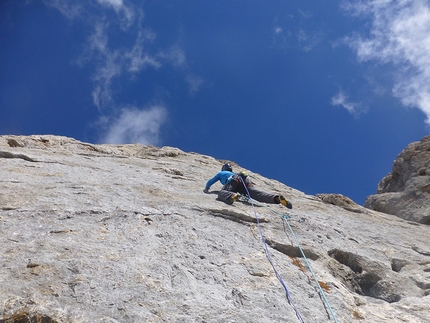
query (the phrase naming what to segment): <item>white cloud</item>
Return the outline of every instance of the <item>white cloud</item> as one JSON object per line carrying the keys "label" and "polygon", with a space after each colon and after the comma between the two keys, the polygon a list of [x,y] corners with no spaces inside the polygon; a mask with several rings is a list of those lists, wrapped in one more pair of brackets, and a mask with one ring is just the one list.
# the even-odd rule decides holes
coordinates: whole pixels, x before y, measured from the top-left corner
{"label": "white cloud", "polygon": [[301,50],[308,52],[312,50],[322,42],[323,37],[322,33],[318,31],[309,33],[305,31],[305,30],[301,28],[298,32],[297,37],[299,45]]}
{"label": "white cloud", "polygon": [[83,9],[79,4],[73,3],[72,4],[66,1],[62,0],[43,0],[43,3],[48,6],[52,7],[58,10],[65,16],[69,19],[73,19],[81,16],[82,14]]}
{"label": "white cloud", "polygon": [[155,56],[151,56],[148,52],[146,52],[144,47],[145,43],[153,41],[156,37],[155,33],[149,30],[139,30],[134,46],[130,50],[125,52],[124,55],[128,67],[128,71],[134,73],[139,72],[149,66],[150,66],[156,69],[160,68],[162,64]]}
{"label": "white cloud", "polygon": [[304,11],[300,9],[298,11],[301,16],[307,19],[308,18],[314,17],[313,16],[313,14],[309,11]]}
{"label": "white cloud", "polygon": [[[313,51],[316,47],[322,43],[324,39],[324,35],[321,29],[315,29],[312,21],[313,15],[311,12],[307,11],[298,10],[298,15],[286,16],[281,20],[276,17],[274,23],[272,33],[272,37],[273,47],[278,49],[285,50],[296,47],[305,52]],[[297,21],[301,21],[298,24]]]}
{"label": "white cloud", "polygon": [[274,25],[273,28],[273,35],[272,37],[273,47],[278,49],[285,50],[288,46],[287,38],[285,35],[284,29],[282,28],[276,20]]}
{"label": "white cloud", "polygon": [[186,76],[186,82],[188,83],[189,87],[189,94],[192,96],[196,94],[200,89],[204,82],[202,78],[200,76],[196,75],[191,75],[191,74]]}
{"label": "white cloud", "polygon": [[177,45],[173,45],[168,51],[160,53],[159,56],[165,60],[169,62],[174,66],[178,68],[187,68],[185,52],[182,49],[182,48]]}
{"label": "white cloud", "polygon": [[103,143],[115,144],[136,143],[140,143],[146,145],[158,145],[160,142],[160,132],[161,126],[166,120],[167,113],[165,107],[158,105],[145,110],[140,110],[133,107],[122,109],[119,117],[113,120],[109,121],[108,128],[105,137],[100,141]]}
{"label": "white cloud", "polygon": [[[156,55],[151,55],[145,47],[148,43],[154,40],[156,36],[153,32],[142,27],[143,14],[142,10],[136,9],[132,3],[121,0],[98,0],[95,7],[89,4],[80,6],[70,4],[72,1],[44,0],[45,4],[59,10],[63,15],[72,20],[87,25],[91,30],[85,44],[83,53],[75,62],[81,66],[90,63],[94,64],[95,68],[93,76],[94,86],[92,93],[93,102],[97,107],[100,113],[106,113],[108,109],[116,109],[112,91],[112,84],[115,79],[128,73],[135,75],[150,66],[158,69],[161,65]],[[115,48],[110,42],[110,30],[118,25],[124,34],[124,38],[129,39],[134,36],[134,44],[130,45],[121,42]],[[113,18],[107,19],[107,10],[115,10],[117,19]]]}
{"label": "white cloud", "polygon": [[100,4],[109,8],[113,8],[115,11],[120,21],[120,24],[123,29],[127,29],[129,27],[133,24],[135,18],[135,14],[136,10],[130,2],[129,1],[126,5],[123,0],[97,0]]}
{"label": "white cloud", "polygon": [[100,112],[104,108],[112,106],[113,102],[111,88],[112,81],[115,77],[119,76],[122,72],[122,58],[119,53],[114,51],[112,52],[108,49],[104,47],[98,47],[99,57],[101,57],[101,62],[99,63],[94,76],[93,79],[95,82],[94,89],[92,95],[94,104],[98,107]]}
{"label": "white cloud", "polygon": [[[134,3],[128,0],[101,0],[86,2],[82,2],[77,5],[72,0],[42,0],[46,5],[57,9],[67,18],[88,28],[88,36],[83,46],[82,55],[75,62],[80,66],[89,65],[93,70],[92,78],[93,82],[92,99],[100,114],[98,125],[104,129],[108,129],[103,141],[113,143],[139,142],[145,144],[158,144],[160,128],[164,121],[167,114],[165,107],[159,106],[143,110],[131,107],[121,108],[128,103],[116,102],[115,95],[121,91],[121,87],[127,86],[126,82],[122,82],[120,87],[116,85],[125,78],[136,81],[139,73],[148,68],[158,69],[169,63],[185,75],[185,81],[189,87],[189,94],[194,95],[201,87],[203,80],[189,72],[185,53],[179,44],[175,44],[166,50],[160,49],[155,50],[152,44],[156,39],[156,33],[149,28],[144,27],[143,1]],[[112,120],[112,115],[117,116]]]}
{"label": "white cloud", "polygon": [[340,106],[344,108],[351,114],[356,117],[358,117],[363,111],[361,104],[357,103],[351,102],[347,96],[344,92],[340,91],[336,95],[332,97],[331,102],[332,105],[336,106]]}
{"label": "white cloud", "polygon": [[91,52],[95,52],[96,51],[105,55],[108,49],[108,37],[107,32],[108,24],[101,22],[95,22],[94,25],[94,32],[89,36],[88,41],[88,45]]}
{"label": "white cloud", "polygon": [[111,6],[115,8],[119,8],[123,6],[123,1],[121,0],[98,0],[99,3],[106,5]]}
{"label": "white cloud", "polygon": [[393,64],[396,68],[396,74],[395,85],[393,89],[393,95],[401,100],[405,106],[419,108],[427,115],[426,123],[430,124],[430,17],[430,2],[425,0],[404,0],[400,1],[388,0],[365,0],[344,3],[344,8],[356,15],[370,17],[372,22],[368,38],[357,35],[346,38],[347,43],[356,51],[359,60],[364,61],[372,60],[380,63]]}
{"label": "white cloud", "polygon": [[79,62],[82,65],[91,61],[96,64],[96,66],[93,78],[94,82],[94,88],[92,94],[94,104],[97,106],[100,112],[108,108],[112,108],[115,104],[112,91],[112,82],[117,78],[128,73],[135,75],[148,67],[160,68],[161,64],[156,55],[151,55],[145,48],[146,43],[152,42],[156,37],[155,33],[137,26],[137,30],[135,33],[135,41],[132,47],[113,48],[109,47],[109,24],[105,22],[95,22],[93,32],[88,38],[85,51]]}

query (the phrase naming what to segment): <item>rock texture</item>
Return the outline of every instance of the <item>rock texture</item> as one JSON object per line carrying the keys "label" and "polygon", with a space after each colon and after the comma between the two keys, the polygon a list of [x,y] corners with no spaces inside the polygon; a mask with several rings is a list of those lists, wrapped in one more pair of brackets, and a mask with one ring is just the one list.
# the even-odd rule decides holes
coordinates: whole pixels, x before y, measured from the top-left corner
{"label": "rock texture", "polygon": [[395,215],[404,219],[426,224],[430,224],[430,136],[426,136],[421,141],[411,143],[399,154],[394,162],[391,173],[384,177],[378,185],[376,194],[368,197],[365,203],[365,207],[382,212]]}
{"label": "rock texture", "polygon": [[[259,189],[282,193],[293,202],[293,211],[278,205],[251,205],[244,201],[228,205],[216,200],[219,182],[208,195],[203,193],[204,183],[219,170],[223,162],[214,158],[169,147],[158,148],[139,145],[94,145],[63,137],[47,136],[1,136],[0,141],[0,323],[41,322],[45,323],[84,322],[300,322],[286,297],[286,293],[268,260],[259,228],[263,234],[272,262],[306,323],[334,322],[317,286],[298,247],[300,243],[338,322],[430,322],[430,248],[428,244],[429,226],[359,207],[349,199],[340,195],[311,196],[234,164],[236,170],[246,170]],[[284,221],[283,214],[292,217]],[[256,224],[256,213],[261,227]]]}

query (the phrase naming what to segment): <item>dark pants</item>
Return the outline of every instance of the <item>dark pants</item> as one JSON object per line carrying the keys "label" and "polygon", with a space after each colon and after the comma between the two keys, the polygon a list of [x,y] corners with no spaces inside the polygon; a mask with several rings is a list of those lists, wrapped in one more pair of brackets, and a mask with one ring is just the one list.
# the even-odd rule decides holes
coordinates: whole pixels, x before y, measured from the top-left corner
{"label": "dark pants", "polygon": [[237,179],[225,184],[219,193],[218,196],[219,199],[229,204],[232,202],[231,198],[235,193],[239,193],[243,195],[248,196],[248,191],[251,198],[257,201],[265,203],[280,203],[275,201],[275,197],[280,195],[264,192],[259,190],[254,187],[247,178],[245,180]]}

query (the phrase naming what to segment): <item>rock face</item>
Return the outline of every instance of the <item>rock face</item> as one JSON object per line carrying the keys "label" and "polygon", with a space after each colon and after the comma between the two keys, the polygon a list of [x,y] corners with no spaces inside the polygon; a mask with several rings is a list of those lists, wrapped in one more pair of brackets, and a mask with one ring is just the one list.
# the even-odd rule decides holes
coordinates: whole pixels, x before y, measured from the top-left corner
{"label": "rock face", "polygon": [[[293,204],[293,211],[278,205],[251,205],[244,200],[228,205],[217,200],[216,191],[222,186],[217,182],[209,194],[202,193],[205,184],[221,167],[224,161],[170,147],[157,148],[139,145],[93,145],[57,136],[1,136],[0,145],[0,323],[136,322],[300,322],[292,303],[306,323],[332,322],[430,322],[430,249],[428,242],[430,227],[360,207],[341,195],[310,196],[234,164],[235,170],[246,170],[254,183],[262,190],[283,193]],[[290,305],[281,280],[285,284],[292,301]],[[305,261],[299,245],[307,256]]]}
{"label": "rock face", "polygon": [[420,141],[409,144],[397,157],[392,168],[392,172],[382,179],[378,186],[376,194],[368,197],[365,203],[365,207],[382,212],[395,215],[404,219],[426,224],[430,224],[430,136],[426,136]]}

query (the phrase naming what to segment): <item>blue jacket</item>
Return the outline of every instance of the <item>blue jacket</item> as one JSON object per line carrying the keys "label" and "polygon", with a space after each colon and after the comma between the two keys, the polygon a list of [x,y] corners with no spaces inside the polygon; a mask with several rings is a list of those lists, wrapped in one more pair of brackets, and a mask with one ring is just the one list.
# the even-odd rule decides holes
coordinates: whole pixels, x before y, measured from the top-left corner
{"label": "blue jacket", "polygon": [[219,180],[224,186],[230,177],[235,175],[235,173],[228,171],[220,171],[220,172],[216,174],[213,178],[208,181],[206,185],[206,189],[208,189],[215,183]]}

